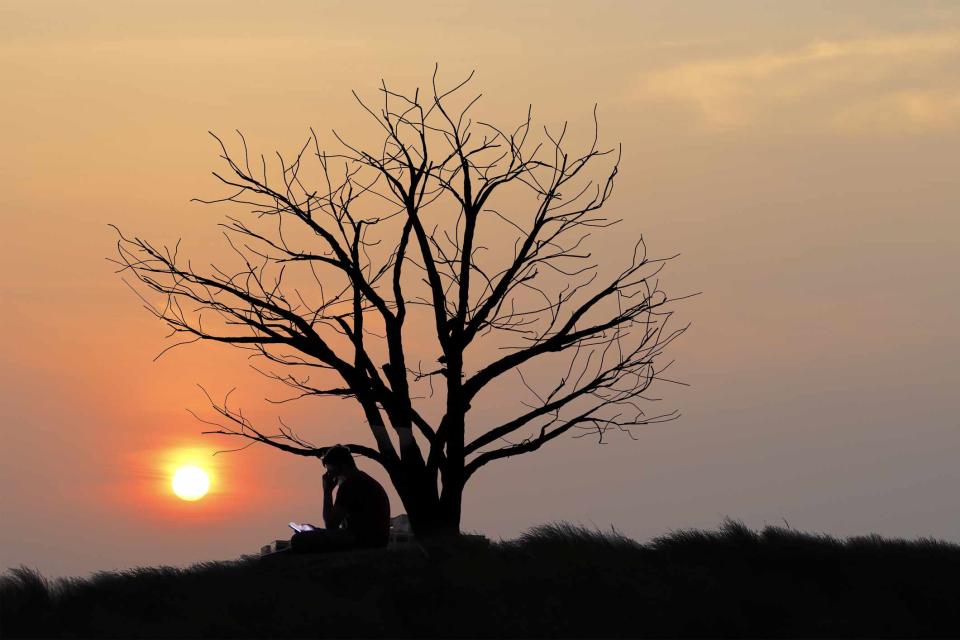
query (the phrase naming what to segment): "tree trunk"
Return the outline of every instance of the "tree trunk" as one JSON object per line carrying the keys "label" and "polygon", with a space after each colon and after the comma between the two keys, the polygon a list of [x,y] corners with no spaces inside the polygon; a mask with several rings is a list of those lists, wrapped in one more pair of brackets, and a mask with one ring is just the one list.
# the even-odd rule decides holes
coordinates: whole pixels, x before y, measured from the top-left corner
{"label": "tree trunk", "polygon": [[435,480],[431,483],[428,478],[425,482],[410,482],[399,484],[394,482],[407,513],[415,537],[420,540],[456,537],[459,533],[460,518],[458,512],[454,515],[448,509],[444,509],[437,494]]}
{"label": "tree trunk", "polygon": [[425,512],[421,511],[408,513],[414,535],[419,541],[427,541],[454,538],[460,534],[459,521],[451,518],[438,508]]}

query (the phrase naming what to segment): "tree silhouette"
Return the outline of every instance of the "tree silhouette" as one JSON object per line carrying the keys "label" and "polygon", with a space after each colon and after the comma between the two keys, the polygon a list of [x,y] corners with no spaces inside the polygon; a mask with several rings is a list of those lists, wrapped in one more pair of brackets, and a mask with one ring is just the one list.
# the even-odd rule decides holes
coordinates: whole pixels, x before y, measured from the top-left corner
{"label": "tree silhouette", "polygon": [[[399,93],[382,84],[376,109],[353,93],[383,135],[375,146],[363,146],[335,133],[339,152],[324,153],[314,130],[294,158],[253,159],[239,131],[237,155],[214,133],[228,171],[213,174],[232,192],[207,203],[239,205],[249,211],[220,225],[238,261],[236,268],[196,268],[171,248],[117,232],[120,271],[136,277],[149,309],[183,339],[168,348],[205,339],[251,350],[274,367],[258,371],[296,390],[291,400],[307,396],[350,398],[361,408],[374,443],[348,445],[352,451],[384,466],[419,537],[458,533],[464,484],[489,463],[533,451],[564,434],[595,435],[675,418],[676,412],[650,416],[642,410],[647,389],[667,365],[659,365],[662,350],[686,328],[667,329],[669,297],[657,287],[664,259],[649,259],[641,237],[620,269],[606,278],[586,247],[593,232],[617,223],[599,212],[611,195],[620,160],[619,149],[599,150],[595,111],[592,144],[579,156],[565,150],[566,124],[533,142],[530,109],[518,127],[507,131],[467,115],[478,98],[460,98],[472,75],[448,91],[438,90],[435,71],[430,98]],[[207,396],[219,416],[208,432],[248,440],[301,456],[321,456],[328,446],[314,446],[281,421],[278,434],[267,433],[229,404],[229,395],[220,403]],[[474,404],[495,401],[496,387],[519,382],[532,397],[512,418],[490,425],[467,421]],[[432,367],[412,362],[417,349],[430,353]],[[588,169],[608,160],[600,180],[588,177]],[[554,374],[548,385],[527,382],[530,375]]]}

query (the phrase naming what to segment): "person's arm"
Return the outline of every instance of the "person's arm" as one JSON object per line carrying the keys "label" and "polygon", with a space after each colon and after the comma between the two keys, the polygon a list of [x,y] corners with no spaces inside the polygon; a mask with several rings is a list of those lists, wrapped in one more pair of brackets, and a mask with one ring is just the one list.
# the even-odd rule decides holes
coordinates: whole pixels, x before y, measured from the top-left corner
{"label": "person's arm", "polygon": [[326,529],[338,529],[342,523],[345,515],[342,508],[335,504],[333,497],[333,491],[335,484],[334,479],[324,474],[323,479],[323,490],[324,494],[323,501],[323,518]]}

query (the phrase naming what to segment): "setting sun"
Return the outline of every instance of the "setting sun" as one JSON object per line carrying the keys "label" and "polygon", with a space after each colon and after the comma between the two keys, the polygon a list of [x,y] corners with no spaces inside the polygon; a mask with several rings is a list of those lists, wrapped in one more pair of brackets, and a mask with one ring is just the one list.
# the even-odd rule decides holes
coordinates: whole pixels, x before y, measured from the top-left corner
{"label": "setting sun", "polygon": [[173,492],[181,499],[187,501],[195,501],[201,499],[209,490],[210,482],[208,474],[202,469],[196,466],[191,465],[181,467],[177,469],[173,476],[172,483]]}

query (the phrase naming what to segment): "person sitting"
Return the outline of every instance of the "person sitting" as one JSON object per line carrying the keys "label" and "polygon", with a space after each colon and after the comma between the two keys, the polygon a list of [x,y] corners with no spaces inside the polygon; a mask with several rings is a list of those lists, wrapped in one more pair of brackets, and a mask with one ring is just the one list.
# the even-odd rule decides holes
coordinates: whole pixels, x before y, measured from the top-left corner
{"label": "person sitting", "polygon": [[[375,548],[388,546],[390,519],[389,499],[382,485],[369,475],[358,469],[348,446],[336,445],[328,450],[321,459],[326,471],[322,477],[323,495],[323,516],[325,528],[295,532],[290,541],[290,550],[294,553],[312,553],[364,548]],[[335,500],[333,494],[335,487],[337,491]]]}

